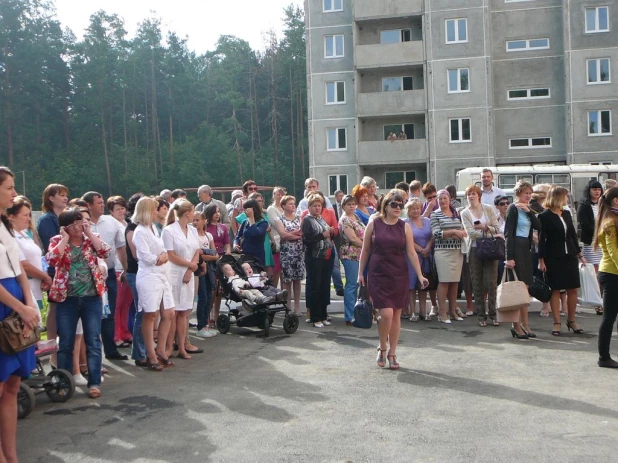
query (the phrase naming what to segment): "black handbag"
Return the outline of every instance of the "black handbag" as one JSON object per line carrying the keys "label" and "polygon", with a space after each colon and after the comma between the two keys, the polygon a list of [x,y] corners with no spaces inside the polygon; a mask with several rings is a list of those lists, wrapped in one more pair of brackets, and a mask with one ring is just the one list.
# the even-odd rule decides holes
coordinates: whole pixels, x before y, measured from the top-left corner
{"label": "black handbag", "polygon": [[490,233],[489,238],[484,231],[483,233],[483,237],[476,240],[476,258],[481,261],[498,260],[505,260],[505,240],[500,237],[495,237]]}
{"label": "black handbag", "polygon": [[533,278],[533,281],[529,288],[529,294],[533,297],[541,302],[545,303],[550,301],[551,297],[552,290],[550,286],[546,283],[545,273],[543,273],[543,278],[539,278],[536,274]]}
{"label": "black handbag", "polygon": [[354,308],[354,320],[352,321],[352,325],[357,328],[368,329],[372,327],[373,321],[372,305],[367,296],[367,291],[365,286],[361,285],[358,298]]}
{"label": "black handbag", "polygon": [[415,289],[419,291],[430,291],[437,290],[438,284],[439,283],[438,276],[434,260],[433,255],[429,255],[428,257],[424,257],[418,254],[419,262],[421,269],[422,276],[428,280],[428,285],[424,288],[422,287],[420,279],[417,278]]}

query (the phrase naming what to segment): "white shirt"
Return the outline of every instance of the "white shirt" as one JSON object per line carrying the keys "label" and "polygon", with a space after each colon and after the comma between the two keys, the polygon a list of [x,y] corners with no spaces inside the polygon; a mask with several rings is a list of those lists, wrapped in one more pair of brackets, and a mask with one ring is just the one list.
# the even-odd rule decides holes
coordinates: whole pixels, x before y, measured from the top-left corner
{"label": "white shirt", "polygon": [[16,239],[10,233],[3,223],[0,221],[0,279],[16,277],[21,274],[20,259],[20,250]]}
{"label": "white shirt", "polygon": [[[16,232],[15,235],[18,245],[23,256],[21,260],[27,262],[34,267],[41,271],[42,271],[42,249],[23,231],[21,232]],[[35,300],[39,301],[42,300],[41,279],[29,278],[29,284]]]}
{"label": "white shirt", "polygon": [[486,191],[483,186],[482,191],[481,199],[481,203],[490,205],[495,208],[494,200],[498,196],[506,196],[503,190],[497,187],[492,184],[489,191]]}
{"label": "white shirt", "polygon": [[[93,220],[91,227],[92,231],[99,234],[100,239],[109,245],[113,251],[119,248],[125,247],[126,243],[124,235],[124,230],[121,224],[111,216],[107,215],[102,215],[95,224]],[[107,259],[108,269],[115,269],[116,253],[112,251]]]}
{"label": "white shirt", "polygon": [[[303,198],[300,202],[296,211],[296,215],[301,215],[302,212],[308,209],[308,205],[307,200],[306,198]],[[326,198],[325,196],[325,207],[331,209],[333,208],[332,204],[327,196]]]}
{"label": "white shirt", "polygon": [[[173,251],[176,256],[186,260],[191,261],[199,248],[199,242],[197,230],[191,226],[187,226],[187,234],[185,235],[178,220],[162,229],[162,240],[167,251]],[[181,309],[188,310],[193,307],[195,286],[193,282],[186,284],[182,281],[187,270],[187,266],[179,266],[170,261],[168,264],[169,270],[169,280],[172,290],[176,309]]]}
{"label": "white shirt", "polygon": [[156,266],[157,259],[160,254],[165,251],[163,240],[158,235],[158,233],[154,226],[149,227],[139,224],[135,230],[133,236],[133,243],[136,249],[136,257],[139,263],[137,277],[146,278],[152,276],[167,278],[166,269],[167,264]]}

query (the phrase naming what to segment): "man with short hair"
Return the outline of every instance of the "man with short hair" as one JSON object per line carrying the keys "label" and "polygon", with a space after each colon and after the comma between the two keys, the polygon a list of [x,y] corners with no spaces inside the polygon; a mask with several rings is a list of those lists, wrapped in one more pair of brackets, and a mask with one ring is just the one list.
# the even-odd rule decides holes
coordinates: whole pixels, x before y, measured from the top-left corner
{"label": "man with short hair", "polygon": [[230,224],[230,219],[227,210],[226,206],[223,202],[212,197],[212,188],[208,185],[203,185],[198,188],[197,194],[200,201],[195,207],[195,212],[204,212],[210,204],[215,204],[219,208],[221,215],[221,223],[228,225]]}
{"label": "man with short hair", "polygon": [[[317,179],[313,178],[309,178],[305,180],[305,197],[299,203],[297,209],[297,215],[300,215],[303,211],[308,209],[307,199],[306,198],[309,192],[319,191],[319,183]],[[333,208],[332,204],[327,196],[325,194],[325,208]]]}
{"label": "man with short hair", "polygon": [[[187,193],[184,190],[180,189],[176,189],[171,192],[171,201],[172,203],[178,199],[187,197]],[[168,202],[170,202],[169,199]]]}
{"label": "man with short hair", "polygon": [[605,191],[610,188],[612,188],[618,186],[618,181],[609,178],[603,181],[603,190]]}
{"label": "man with short hair", "polygon": [[[409,197],[409,186],[407,182],[401,181],[402,182],[398,182],[395,186],[395,189],[397,189],[403,192],[403,197],[402,199],[404,204],[408,203]],[[399,217],[402,219],[405,217]]]}
{"label": "man with short hair", "polygon": [[409,185],[410,200],[414,197],[420,199],[421,197],[422,191],[421,193],[422,186],[421,182],[418,180],[413,180]]}
{"label": "man with short hair", "polygon": [[123,229],[120,223],[110,215],[104,215],[105,205],[102,195],[97,192],[91,191],[84,194],[81,199],[87,203],[92,223],[91,227],[92,231],[98,234],[101,240],[108,244],[113,250],[107,260],[108,272],[106,283],[108,294],[110,314],[102,319],[101,330],[101,336],[106,359],[113,360],[127,360],[128,356],[120,353],[114,341],[115,327],[114,317],[116,308],[117,282],[116,274],[114,270],[116,257],[118,258],[123,268],[122,279],[127,268],[126,242]]}
{"label": "man with short hair", "polygon": [[169,203],[173,202],[172,201],[171,199],[172,195],[172,191],[168,189],[164,189],[160,192],[159,196]]}
{"label": "man with short hair", "polygon": [[336,206],[334,210],[338,221],[342,214],[341,202],[345,194],[342,190],[336,190],[334,194]]}
{"label": "man with short hair", "polygon": [[482,186],[482,190],[481,203],[490,205],[495,207],[494,203],[496,196],[505,196],[504,190],[494,186],[493,181],[493,174],[492,170],[488,168],[483,168],[481,176]]}

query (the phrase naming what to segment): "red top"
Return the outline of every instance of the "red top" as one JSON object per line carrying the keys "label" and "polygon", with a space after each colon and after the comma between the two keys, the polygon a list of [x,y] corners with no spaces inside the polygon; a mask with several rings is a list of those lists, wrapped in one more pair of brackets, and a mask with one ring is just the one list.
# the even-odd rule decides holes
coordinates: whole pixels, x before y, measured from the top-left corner
{"label": "red top", "polygon": [[[321,214],[322,217],[327,224],[331,227],[335,229],[334,236],[338,236],[339,233],[338,224],[334,210],[327,208],[323,208]],[[301,220],[309,213],[308,209],[301,212]]]}

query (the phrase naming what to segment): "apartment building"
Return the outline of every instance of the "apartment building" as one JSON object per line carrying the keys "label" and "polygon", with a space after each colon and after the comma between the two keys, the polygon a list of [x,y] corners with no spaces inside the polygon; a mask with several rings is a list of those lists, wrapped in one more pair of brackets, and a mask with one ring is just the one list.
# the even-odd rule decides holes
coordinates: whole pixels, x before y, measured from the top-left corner
{"label": "apartment building", "polygon": [[[612,65],[618,63],[618,4],[604,0],[306,0],[307,62],[310,159],[311,171],[331,196],[337,188],[348,192],[365,174],[374,178],[383,190],[402,180],[429,180],[441,186],[454,182],[457,170],[473,166],[618,162],[617,126],[614,118],[618,117],[618,89],[612,77]],[[386,140],[392,132],[400,136],[397,140]]]}

